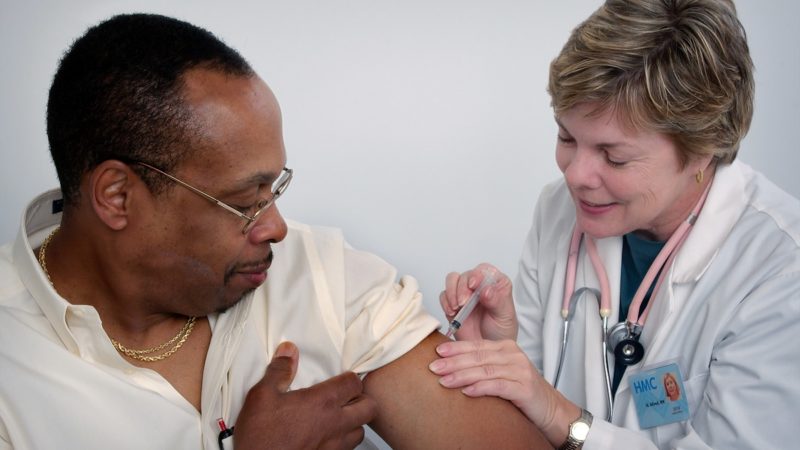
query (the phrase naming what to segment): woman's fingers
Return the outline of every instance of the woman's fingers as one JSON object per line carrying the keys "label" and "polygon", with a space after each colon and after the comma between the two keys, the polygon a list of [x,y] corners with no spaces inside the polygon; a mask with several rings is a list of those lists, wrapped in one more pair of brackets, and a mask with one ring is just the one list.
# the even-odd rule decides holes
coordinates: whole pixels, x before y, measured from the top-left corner
{"label": "woman's fingers", "polygon": [[[475,268],[462,273],[454,272],[448,273],[445,280],[445,288],[440,294],[440,304],[447,315],[453,313],[465,304],[474,291],[478,289],[486,276],[491,276],[495,278],[495,285],[505,288],[511,285],[508,277],[493,266],[487,263],[482,263]],[[491,285],[483,289],[483,293],[492,295],[501,290],[497,289],[488,289],[492,287]]]}
{"label": "woman's fingers", "polygon": [[459,279],[462,275],[457,272],[450,272],[446,277],[445,284],[445,288],[440,295],[440,305],[447,318],[451,319],[455,314],[459,308],[457,296],[457,287],[459,283]]}
{"label": "woman's fingers", "polygon": [[513,366],[526,367],[531,365],[526,356],[513,341],[496,341],[481,340],[477,341],[456,341],[440,344],[437,348],[437,353],[443,357],[434,361],[430,364],[430,370],[439,375],[446,375],[469,369],[480,368],[490,377],[495,367],[504,366]]}
{"label": "woman's fingers", "polygon": [[513,402],[518,405],[527,405],[534,397],[533,391],[538,374],[525,355],[513,341],[496,342],[488,341],[479,341],[475,342],[455,342],[459,345],[441,344],[450,347],[442,352],[452,355],[433,361],[430,365],[430,370],[441,376],[438,383],[447,388],[460,388],[465,395],[476,397],[483,396],[497,396]]}
{"label": "woman's fingers", "polygon": [[448,388],[459,388],[476,384],[483,381],[500,380],[513,383],[517,386],[516,389],[520,389],[521,385],[525,384],[530,377],[526,372],[527,367],[514,365],[498,364],[486,364],[478,366],[472,366],[448,373],[439,379],[440,384]]}
{"label": "woman's fingers", "polygon": [[492,351],[499,351],[505,348],[510,348],[517,347],[515,342],[507,340],[502,341],[482,340],[471,340],[469,341],[455,341],[442,343],[436,347],[436,352],[442,357],[449,357],[473,352]]}

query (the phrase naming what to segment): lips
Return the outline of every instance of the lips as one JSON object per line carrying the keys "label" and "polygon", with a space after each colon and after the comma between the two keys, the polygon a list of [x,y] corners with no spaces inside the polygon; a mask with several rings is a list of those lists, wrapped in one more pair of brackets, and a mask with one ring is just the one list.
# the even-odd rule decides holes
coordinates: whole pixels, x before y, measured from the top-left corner
{"label": "lips", "polygon": [[254,288],[259,286],[265,282],[267,278],[267,274],[264,270],[264,272],[238,272],[237,274],[245,280],[249,284]]}
{"label": "lips", "polygon": [[581,202],[586,204],[587,206],[594,207],[600,207],[609,206],[613,204],[613,202],[611,203],[596,203],[583,200],[580,200]]}
{"label": "lips", "polygon": [[602,214],[608,211],[614,207],[617,203],[596,203],[583,200],[578,200],[579,208],[586,213],[594,215],[597,214]]}
{"label": "lips", "polygon": [[246,265],[236,270],[233,274],[242,278],[253,288],[258,287],[266,281],[267,277],[267,272],[271,264],[273,256],[271,251],[266,258],[261,263]]}

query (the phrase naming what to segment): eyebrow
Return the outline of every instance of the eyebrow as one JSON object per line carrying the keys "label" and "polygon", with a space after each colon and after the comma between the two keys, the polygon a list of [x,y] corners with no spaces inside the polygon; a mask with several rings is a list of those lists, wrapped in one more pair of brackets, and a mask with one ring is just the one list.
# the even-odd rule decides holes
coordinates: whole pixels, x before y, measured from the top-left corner
{"label": "eyebrow", "polygon": [[[631,145],[627,143],[623,142],[601,142],[593,144],[594,147],[599,148],[610,149],[624,147],[631,147]],[[560,130],[561,130],[572,136],[572,135],[560,121],[558,118],[554,118]]]}
{"label": "eyebrow", "polygon": [[280,174],[280,170],[278,173],[272,172],[260,172],[240,180],[235,181],[232,187],[223,190],[217,195],[220,197],[226,197],[235,195],[252,188],[253,186],[270,185],[277,179]]}

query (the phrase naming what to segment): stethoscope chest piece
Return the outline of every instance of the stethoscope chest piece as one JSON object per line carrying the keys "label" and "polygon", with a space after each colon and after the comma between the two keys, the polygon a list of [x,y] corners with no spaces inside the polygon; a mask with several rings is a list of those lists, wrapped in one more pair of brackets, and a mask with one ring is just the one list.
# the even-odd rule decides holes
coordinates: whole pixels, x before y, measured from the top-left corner
{"label": "stethoscope chest piece", "polygon": [[644,347],[639,341],[639,337],[641,333],[641,327],[638,325],[630,325],[625,322],[620,322],[613,327],[608,332],[608,339],[609,345],[608,350],[613,352],[616,361],[626,366],[634,365],[641,361],[644,355]]}
{"label": "stethoscope chest piece", "polygon": [[614,347],[615,360],[626,366],[634,365],[641,361],[644,355],[644,348],[634,336],[623,340]]}

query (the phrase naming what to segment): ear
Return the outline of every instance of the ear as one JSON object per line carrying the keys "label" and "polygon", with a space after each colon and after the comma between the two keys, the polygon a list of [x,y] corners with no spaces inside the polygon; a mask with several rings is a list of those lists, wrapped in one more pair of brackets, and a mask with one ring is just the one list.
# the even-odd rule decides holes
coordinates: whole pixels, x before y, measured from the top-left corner
{"label": "ear", "polygon": [[708,172],[710,169],[715,160],[713,153],[701,158],[701,166],[702,170]]}
{"label": "ear", "polygon": [[709,173],[711,169],[714,162],[714,154],[710,154],[702,157],[690,159],[686,167],[688,173],[692,175],[696,174],[697,172],[701,170],[707,174]]}
{"label": "ear", "polygon": [[106,160],[93,169],[89,177],[89,190],[91,205],[97,217],[110,228],[114,230],[124,229],[129,224],[130,203],[132,190],[137,178],[135,174],[127,164],[117,160]]}

